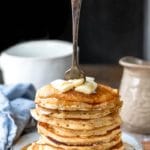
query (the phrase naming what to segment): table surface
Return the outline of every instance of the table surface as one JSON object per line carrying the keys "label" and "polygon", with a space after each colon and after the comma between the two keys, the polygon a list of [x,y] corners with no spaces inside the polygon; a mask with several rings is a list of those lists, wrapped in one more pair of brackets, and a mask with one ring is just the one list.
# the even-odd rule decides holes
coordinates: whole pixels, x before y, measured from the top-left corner
{"label": "table surface", "polygon": [[121,78],[122,74],[122,70],[124,69],[118,65],[106,65],[102,64],[104,65],[96,64],[97,65],[93,64],[94,65],[88,64],[82,64],[81,67],[83,69],[87,76],[90,76],[95,77],[96,81],[97,81],[103,84],[106,84],[115,88],[119,88]]}

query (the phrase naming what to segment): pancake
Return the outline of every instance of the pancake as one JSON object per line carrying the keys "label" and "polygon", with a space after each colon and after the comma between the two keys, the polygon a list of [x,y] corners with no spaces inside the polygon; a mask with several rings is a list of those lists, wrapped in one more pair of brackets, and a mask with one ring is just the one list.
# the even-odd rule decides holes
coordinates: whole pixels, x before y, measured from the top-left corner
{"label": "pancake", "polygon": [[120,143],[116,145],[113,147],[112,146],[112,150],[128,150],[128,149],[121,141]]}
{"label": "pancake", "polygon": [[46,144],[51,145],[55,147],[62,148],[66,150],[66,149],[69,150],[76,149],[80,150],[95,149],[111,149],[109,148],[116,146],[114,145],[118,145],[121,141],[121,138],[119,137],[117,137],[113,140],[108,143],[109,142],[103,143],[97,143],[89,145],[83,144],[85,145],[69,145],[61,143],[50,138],[43,136],[42,135],[37,143],[42,144]]}
{"label": "pancake", "polygon": [[99,119],[91,119],[87,120],[77,119],[61,119],[45,116],[47,115],[42,115],[38,114],[38,113],[35,109],[30,111],[32,115],[37,121],[47,123],[53,126],[61,127],[63,128],[82,130],[92,130],[92,129],[101,127],[111,125],[114,123],[122,122],[121,121],[120,116],[116,115],[117,114],[112,114]]}
{"label": "pancake", "polygon": [[43,144],[39,144],[35,142],[36,143],[32,143],[32,145],[28,147],[26,148],[28,149],[21,149],[24,150],[65,150],[61,148],[57,148],[50,145]]}
{"label": "pancake", "polygon": [[84,111],[99,110],[110,109],[112,108],[121,107],[122,103],[122,102],[118,100],[120,99],[115,98],[109,101],[103,102],[104,103],[94,104],[82,102],[77,102],[69,100],[68,102],[68,100],[53,98],[36,98],[35,103],[43,107],[48,109],[61,110],[66,110],[71,111],[80,110]]}
{"label": "pancake", "polygon": [[40,98],[44,99],[49,98],[55,98],[61,100],[71,101],[76,102],[80,102],[92,104],[98,104],[103,103],[107,101],[110,101],[114,99],[119,99],[119,94],[118,90],[112,88],[104,85],[98,84],[97,88],[95,92],[95,93],[90,94],[86,94],[74,91],[75,90],[71,90],[67,92],[65,92],[63,93],[57,90],[50,84],[47,85],[43,87],[39,90],[38,91],[36,95],[36,99]]}
{"label": "pancake", "polygon": [[[33,144],[27,147],[22,149],[23,150],[108,150],[108,147],[110,150],[110,148],[107,144],[107,148],[106,145],[104,149],[104,147],[101,147],[101,145],[97,145],[85,147],[75,147],[71,146],[73,147],[68,147],[64,146],[64,148],[55,147],[49,144],[50,145],[46,144],[42,144],[44,143],[41,141],[37,141],[39,142],[31,143]],[[118,145],[111,148],[113,150],[124,150],[124,146],[121,141],[119,144],[117,144]],[[115,142],[117,143],[117,141]]]}
{"label": "pancake", "polygon": [[26,150],[33,144],[29,144],[25,146],[20,150]]}
{"label": "pancake", "polygon": [[104,135],[111,131],[112,130],[120,127],[120,123],[115,123],[110,126],[105,126],[100,128],[96,128],[92,130],[73,130],[65,128],[58,127],[49,125],[50,124],[40,122],[37,127],[39,128],[39,126],[40,126],[46,129],[48,131],[46,132],[53,131],[53,133],[57,134],[58,135],[65,135],[67,137],[88,137],[93,136]]}
{"label": "pancake", "polygon": [[83,111],[68,111],[54,110],[45,108],[38,105],[36,105],[36,109],[39,114],[42,115],[46,115],[50,117],[58,118],[63,119],[63,118],[66,119],[79,119],[77,118],[84,119],[94,119],[98,118],[103,117],[112,113],[118,112],[120,107],[116,108],[110,108],[102,110],[98,110],[86,111],[87,112]]}
{"label": "pancake", "polygon": [[91,145],[97,143],[97,144],[99,143],[103,144],[101,143],[106,143],[106,142],[108,143],[117,137],[119,137],[121,132],[118,128],[111,131],[108,134],[104,135],[98,136],[82,137],[84,138],[80,137],[67,137],[64,135],[58,135],[54,133],[53,132],[53,131],[49,129],[48,133],[47,131],[44,127],[40,126],[38,126],[38,133],[46,137],[48,137],[54,139],[58,142],[69,145]]}

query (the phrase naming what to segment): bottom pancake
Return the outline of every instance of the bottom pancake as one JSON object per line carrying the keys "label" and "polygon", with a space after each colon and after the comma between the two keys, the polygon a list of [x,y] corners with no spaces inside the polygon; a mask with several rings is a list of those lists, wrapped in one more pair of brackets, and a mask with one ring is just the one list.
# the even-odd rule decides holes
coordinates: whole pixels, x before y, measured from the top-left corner
{"label": "bottom pancake", "polygon": [[61,148],[67,150],[98,150],[109,149],[116,146],[117,145],[121,142],[121,138],[119,137],[115,137],[117,138],[110,142],[95,144],[97,143],[90,145],[76,145],[76,146],[64,144],[57,141],[49,138],[47,137],[41,136],[38,142],[37,143],[41,145],[44,144],[44,145],[46,144],[50,145],[54,147]]}
{"label": "bottom pancake", "polygon": [[[110,149],[114,150],[128,150],[128,148],[121,142],[115,146]],[[133,150],[134,150],[134,149],[133,148]]]}
{"label": "bottom pancake", "polygon": [[24,146],[21,150],[26,150],[33,144],[29,144],[29,145]]}
{"label": "bottom pancake", "polygon": [[[73,149],[64,148],[60,148],[53,146],[49,144],[41,144],[38,142],[36,142],[34,143],[26,149],[23,150],[107,150],[111,148],[101,148],[97,146],[89,147],[85,148],[83,147],[80,149],[74,147]],[[111,150],[124,150],[124,146],[121,142],[116,146],[112,147]]]}
{"label": "bottom pancake", "polygon": [[42,144],[44,145],[38,144],[35,142],[36,143],[31,143],[33,144],[26,148],[21,149],[24,150],[62,150],[64,149],[54,147],[50,145]]}

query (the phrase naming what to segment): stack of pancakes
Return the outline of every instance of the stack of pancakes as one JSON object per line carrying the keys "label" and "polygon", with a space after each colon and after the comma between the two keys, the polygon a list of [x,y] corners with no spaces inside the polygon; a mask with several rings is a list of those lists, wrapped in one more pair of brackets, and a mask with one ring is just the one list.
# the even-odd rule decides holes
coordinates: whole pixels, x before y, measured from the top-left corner
{"label": "stack of pancakes", "polygon": [[27,150],[108,150],[123,150],[124,148],[121,138],[121,132],[120,128],[121,120],[119,114],[119,110],[122,104],[119,98],[118,91],[104,85],[98,84],[98,86],[95,93],[89,94],[85,94],[72,90],[63,93],[57,90],[51,85],[47,85],[40,89],[37,93],[35,101],[36,103],[36,108],[31,111],[32,115],[38,122],[37,129],[38,127],[38,133],[41,135],[39,140],[31,145]]}

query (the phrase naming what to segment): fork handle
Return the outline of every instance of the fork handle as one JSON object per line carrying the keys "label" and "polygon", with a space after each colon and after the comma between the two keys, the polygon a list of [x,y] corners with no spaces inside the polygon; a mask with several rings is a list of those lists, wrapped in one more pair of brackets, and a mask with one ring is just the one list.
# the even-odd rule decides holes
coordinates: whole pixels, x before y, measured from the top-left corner
{"label": "fork handle", "polygon": [[82,0],[71,0],[72,8],[72,16],[73,32],[73,51],[72,62],[72,66],[78,66],[78,51],[77,53],[78,45],[78,39],[79,25],[80,13]]}

